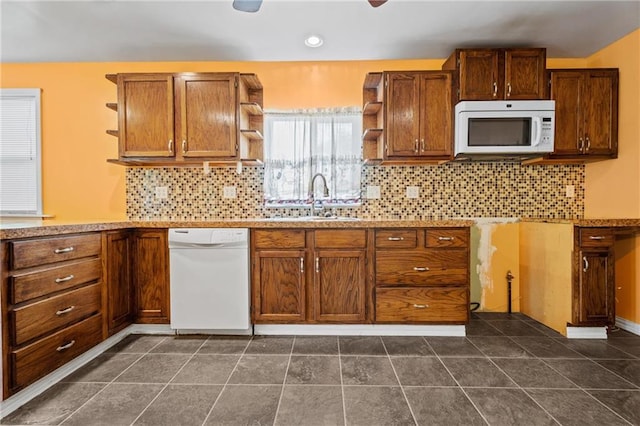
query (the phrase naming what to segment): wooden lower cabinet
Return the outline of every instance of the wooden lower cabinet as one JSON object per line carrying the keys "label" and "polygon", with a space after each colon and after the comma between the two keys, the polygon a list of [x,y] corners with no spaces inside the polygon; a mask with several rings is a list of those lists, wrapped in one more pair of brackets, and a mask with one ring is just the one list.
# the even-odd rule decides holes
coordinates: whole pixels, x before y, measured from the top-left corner
{"label": "wooden lower cabinet", "polygon": [[376,320],[384,322],[419,323],[428,322],[451,323],[467,322],[468,298],[468,289],[461,286],[439,287],[433,288],[421,287],[376,288]]}
{"label": "wooden lower cabinet", "polygon": [[106,312],[107,334],[111,335],[119,331],[133,322],[135,296],[132,279],[133,258],[132,253],[132,232],[128,230],[104,232],[105,261],[106,265],[105,271],[106,293]]}
{"label": "wooden lower cabinet", "polygon": [[356,323],[366,321],[366,230],[297,230],[264,230],[252,230],[252,318],[255,323]]}
{"label": "wooden lower cabinet", "polygon": [[382,323],[425,324],[466,324],[469,319],[469,243],[470,239],[469,228],[413,228],[411,229],[376,229],[375,240],[375,322]]}
{"label": "wooden lower cabinet", "polygon": [[255,322],[300,322],[305,320],[305,250],[259,250],[253,254],[253,280],[252,284],[253,300],[253,318]]}
{"label": "wooden lower cabinet", "polygon": [[365,250],[315,250],[315,271],[313,283],[313,298],[314,302],[312,320],[320,322],[364,322],[366,318],[365,267]]}
{"label": "wooden lower cabinet", "polygon": [[613,247],[615,236],[612,228],[574,228],[574,277],[572,317],[572,325],[581,326],[594,326],[613,325],[615,321],[615,279],[614,275],[615,261]]}
{"label": "wooden lower cabinet", "polygon": [[146,324],[169,324],[170,318],[169,259],[167,229],[137,229],[133,234],[133,253],[134,265],[132,277],[135,290],[135,322]]}

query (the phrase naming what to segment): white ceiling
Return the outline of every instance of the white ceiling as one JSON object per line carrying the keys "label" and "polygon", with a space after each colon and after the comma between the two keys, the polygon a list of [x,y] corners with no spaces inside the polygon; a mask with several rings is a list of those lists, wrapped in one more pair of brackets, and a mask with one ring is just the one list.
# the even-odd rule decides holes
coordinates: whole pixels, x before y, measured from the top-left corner
{"label": "white ceiling", "polygon": [[[200,61],[300,61],[445,58],[456,47],[477,47],[520,46],[547,47],[547,57],[585,57],[640,27],[640,0],[622,1],[497,1],[481,0],[469,1],[391,0],[375,9],[365,0],[314,1],[310,0],[265,0],[257,13],[238,12],[232,8],[232,0],[182,1],[142,1],[138,0],[86,1],[19,1],[1,0],[0,58],[2,62]],[[304,46],[303,39],[312,32],[324,37],[324,46],[314,49]]]}

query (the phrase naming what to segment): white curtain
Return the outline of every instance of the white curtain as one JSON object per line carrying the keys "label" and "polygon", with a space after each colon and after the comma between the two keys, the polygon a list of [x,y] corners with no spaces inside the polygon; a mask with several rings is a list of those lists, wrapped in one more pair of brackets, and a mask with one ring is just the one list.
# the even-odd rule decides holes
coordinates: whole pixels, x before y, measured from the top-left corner
{"label": "white curtain", "polygon": [[301,110],[282,112],[265,112],[265,171],[264,186],[265,200],[267,204],[304,204],[308,199],[308,190],[311,177],[317,173],[321,173],[326,177],[329,189],[328,200],[323,197],[320,179],[316,180],[315,200],[323,199],[330,203],[355,203],[360,201],[361,149],[361,112],[359,108]]}

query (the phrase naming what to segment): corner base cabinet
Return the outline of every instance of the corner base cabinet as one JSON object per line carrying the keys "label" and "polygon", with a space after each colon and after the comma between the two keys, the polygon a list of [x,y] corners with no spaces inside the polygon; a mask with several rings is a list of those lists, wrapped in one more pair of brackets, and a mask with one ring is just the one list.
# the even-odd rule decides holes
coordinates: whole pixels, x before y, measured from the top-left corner
{"label": "corner base cabinet", "polygon": [[145,324],[169,324],[170,320],[169,269],[169,258],[167,229],[138,229],[134,231],[132,240],[134,265],[132,276],[135,293],[135,322]]}

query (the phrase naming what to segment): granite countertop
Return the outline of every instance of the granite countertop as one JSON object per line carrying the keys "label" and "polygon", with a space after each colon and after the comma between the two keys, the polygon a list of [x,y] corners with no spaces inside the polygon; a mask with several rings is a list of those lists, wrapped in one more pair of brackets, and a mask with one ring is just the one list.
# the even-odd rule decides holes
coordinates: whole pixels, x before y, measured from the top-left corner
{"label": "granite countertop", "polygon": [[306,218],[251,218],[249,219],[227,219],[198,221],[194,220],[177,221],[173,220],[169,221],[156,220],[148,221],[80,221],[68,222],[52,220],[34,221],[15,223],[0,223],[0,239],[24,238],[97,231],[113,230],[129,228],[186,228],[190,227],[243,228],[360,228],[393,227],[399,228],[408,227],[455,227],[472,226],[475,221],[468,219],[431,220],[427,219],[415,220],[374,219],[355,219],[349,218],[310,220]]}
{"label": "granite countertop", "polygon": [[457,227],[472,226],[477,223],[484,223],[535,222],[569,224],[587,227],[620,227],[636,232],[640,232],[640,219],[625,218],[621,219],[554,219],[534,218],[512,219],[504,220],[499,218],[493,219],[484,218],[478,219],[428,219],[410,220],[388,219],[356,219],[348,218],[311,220],[307,218],[252,218],[248,219],[238,219],[167,221],[158,220],[144,221],[120,221],[108,220],[74,221],[44,220],[16,222],[0,222],[0,239],[6,239],[25,238],[97,231],[115,230],[129,228],[159,228],[202,227],[233,228],[369,228],[389,227],[400,228],[425,227]]}

